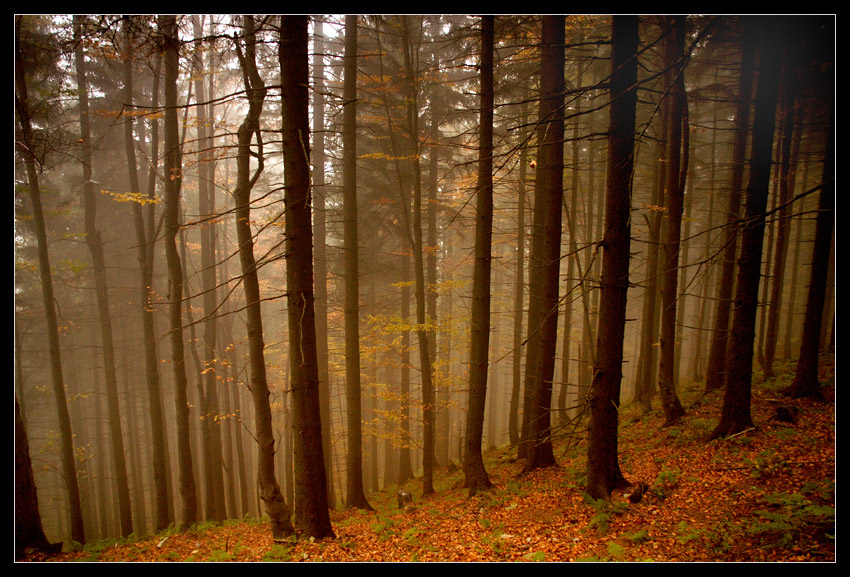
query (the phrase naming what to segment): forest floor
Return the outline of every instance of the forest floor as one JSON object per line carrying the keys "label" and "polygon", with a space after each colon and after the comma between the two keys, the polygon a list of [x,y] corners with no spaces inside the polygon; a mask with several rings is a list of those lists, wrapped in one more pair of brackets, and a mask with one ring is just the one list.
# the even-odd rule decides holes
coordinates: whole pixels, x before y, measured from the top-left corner
{"label": "forest floor", "polygon": [[[98,541],[76,551],[49,556],[33,555],[29,561],[71,561],[132,562],[155,561],[253,562],[258,561],[391,562],[621,561],[706,562],[836,561],[835,526],[835,402],[834,359],[822,362],[821,375],[827,402],[788,399],[780,393],[793,377],[794,364],[781,367],[779,377],[766,381],[757,373],[753,379],[752,413],[756,427],[722,440],[706,441],[720,415],[722,392],[702,396],[702,383],[683,384],[679,394],[688,414],[674,426],[664,427],[660,408],[642,416],[634,406],[622,407],[619,442],[621,468],[628,481],[650,486],[639,503],[630,503],[621,490],[608,502],[594,502],[583,493],[585,474],[585,444],[564,433],[555,443],[558,466],[520,475],[522,464],[508,446],[488,450],[484,459],[494,488],[471,497],[463,487],[463,472],[440,469],[433,479],[436,493],[423,497],[419,478],[404,487],[414,495],[413,508],[398,510],[394,488],[368,496],[376,513],[356,510],[331,512],[336,538],[319,540],[301,538],[274,544],[267,522],[251,519],[203,524],[182,534],[172,531],[142,538]],[[777,417],[777,407],[790,407],[795,422],[784,422]]]}

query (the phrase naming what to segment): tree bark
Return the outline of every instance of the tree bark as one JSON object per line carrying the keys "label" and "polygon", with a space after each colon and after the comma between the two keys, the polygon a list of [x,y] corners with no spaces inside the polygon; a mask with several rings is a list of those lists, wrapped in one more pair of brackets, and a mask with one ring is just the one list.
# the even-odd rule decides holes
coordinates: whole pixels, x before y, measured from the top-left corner
{"label": "tree bark", "polygon": [[629,282],[631,195],[631,183],[634,160],[634,138],[637,95],[637,78],[638,16],[614,16],[613,20],[608,149],[608,170],[606,206],[597,349],[598,360],[589,397],[590,415],[588,435],[586,492],[595,499],[609,499],[612,490],[628,485],[618,464],[618,412],[622,371],[627,294]]}
{"label": "tree bark", "polygon": [[365,495],[363,482],[362,407],[359,310],[360,303],[357,186],[356,106],[357,90],[357,15],[347,15],[345,21],[345,34],[343,108],[343,200],[345,285],[344,310],[346,385],[347,445],[346,478],[346,508],[373,510]]}
{"label": "tree bark", "polygon": [[684,83],[684,66],[685,16],[674,16],[671,22],[671,35],[667,40],[667,66],[671,68],[670,107],[668,148],[670,153],[668,159],[665,190],[665,205],[667,209],[667,237],[664,249],[664,274],[661,293],[662,301],[659,378],[659,386],[665,418],[665,425],[672,425],[685,413],[676,392],[675,369],[677,289],[679,273],[678,269],[684,197],[684,184],[682,175],[686,173],[686,160],[682,163],[684,110],[686,106]]}
{"label": "tree bark", "polygon": [[774,137],[778,89],[783,45],[787,31],[783,17],[754,17],[753,25],[760,41],[761,52],[754,117],[752,150],[750,164],[750,178],[746,192],[747,197],[745,220],[742,225],[742,239],[729,348],[727,381],[720,421],[712,433],[710,438],[719,438],[740,432],[753,426],[751,411],[751,390],[755,333],[765,220]]}
{"label": "tree bark", "polygon": [[[259,121],[261,116],[266,88],[256,66],[256,37],[253,16],[243,16],[244,50],[237,44],[244,81],[249,100],[249,110],[238,130],[237,185],[234,194],[237,237],[245,297],[250,370],[250,386],[255,412],[255,423],[258,452],[258,477],[260,496],[271,522],[273,540],[278,541],[295,532],[290,521],[291,512],[284,499],[275,475],[274,457],[275,453],[271,408],[269,401],[270,394],[266,372],[264,353],[264,341],[259,282],[256,263],[253,251],[254,242],[250,223],[250,193],[263,168],[262,140]],[[251,175],[251,144],[256,135],[258,150],[257,156],[258,164],[256,171]]]}
{"label": "tree bark", "polygon": [[[148,413],[150,421],[153,477],[154,481],[154,527],[156,531],[164,530],[170,524],[168,474],[166,446],[166,434],[161,397],[161,387],[152,302],[153,266],[154,247],[153,222],[155,200],[154,187],[150,186],[146,200],[132,203],[140,275],[139,280],[140,308],[142,322],[146,385],[148,396]],[[125,34],[127,56],[123,63],[124,91],[124,105],[129,112],[134,110],[133,82],[134,78],[132,60],[129,55],[133,46],[132,23],[128,15],[123,24]],[[125,121],[125,145],[131,191],[141,193],[136,156],[133,115],[129,114]],[[157,59],[152,93],[153,99],[152,110],[158,107],[159,72],[161,59]],[[153,151],[158,150],[158,130],[151,135]],[[145,221],[143,203],[150,207],[148,224]],[[151,156],[152,162],[156,162],[157,156],[155,151]]]}
{"label": "tree bark", "polygon": [[545,16],[543,22],[541,69],[541,91],[539,113],[539,158],[535,192],[534,221],[535,230],[530,271],[530,306],[528,331],[534,333],[527,346],[526,387],[530,392],[525,399],[529,402],[524,408],[527,425],[525,472],[556,464],[551,442],[551,402],[557,334],[563,186],[564,88],[565,16]]}
{"label": "tree bark", "polygon": [[180,227],[179,222],[180,189],[182,182],[182,165],[177,114],[177,83],[179,71],[179,43],[176,18],[172,15],[159,16],[159,26],[163,35],[165,71],[165,111],[164,148],[165,155],[164,176],[165,184],[164,241],[169,282],[169,312],[171,356],[175,394],[174,398],[176,415],[180,494],[182,499],[182,518],[179,523],[182,529],[187,529],[198,521],[197,495],[193,469],[193,461],[190,440],[189,409],[187,392],[188,386],[185,364],[182,317],[184,283],[182,262],[178,251],[176,239]]}
{"label": "tree bark", "polygon": [[800,350],[794,381],[785,393],[794,398],[810,398],[822,401],[823,396],[818,378],[818,358],[820,350],[820,334],[823,326],[828,274],[835,216],[834,111],[832,109],[829,121],[827,143],[824,155],[823,172],[816,227],[809,286]]}
{"label": "tree bark", "polygon": [[743,188],[743,180],[746,163],[746,158],[756,46],[754,36],[746,24],[741,31],[741,47],[742,51],[735,119],[736,124],[732,158],[732,170],[724,238],[723,264],[718,289],[713,334],[706,372],[705,392],[723,389],[726,384],[729,325],[735,281],[735,262],[738,244],[740,210]]}
{"label": "tree bark", "polygon": [[492,486],[483,462],[482,449],[482,439],[487,391],[487,378],[490,326],[491,277],[493,210],[493,121],[494,96],[493,89],[493,70],[494,16],[482,16],[481,22],[480,105],[478,167],[478,178],[476,196],[474,263],[471,312],[469,384],[467,410],[465,448],[463,459],[465,486],[471,494]]}
{"label": "tree bark", "polygon": [[334,533],[329,519],[326,470],[324,464],[319,398],[314,309],[312,232],[310,198],[309,154],[307,16],[283,15],[281,19],[279,53],[282,89],[282,140],[285,180],[286,270],[293,414],[295,488],[295,527],[313,538],[333,537]]}

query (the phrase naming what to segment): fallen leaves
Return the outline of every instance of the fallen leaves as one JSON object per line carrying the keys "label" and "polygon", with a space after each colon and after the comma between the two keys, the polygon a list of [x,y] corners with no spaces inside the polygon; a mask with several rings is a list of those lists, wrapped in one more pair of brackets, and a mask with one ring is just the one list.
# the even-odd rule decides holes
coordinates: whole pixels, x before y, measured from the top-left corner
{"label": "fallen leaves", "polygon": [[692,405],[675,436],[663,429],[661,412],[621,421],[620,465],[628,480],[648,486],[640,502],[629,503],[626,491],[615,494],[611,504],[587,503],[583,497],[584,448],[564,449],[558,466],[520,476],[523,464],[510,458],[510,448],[489,451],[486,462],[494,487],[468,498],[460,471],[442,471],[435,478],[437,493],[423,497],[416,481],[404,487],[414,495],[415,507],[401,512],[395,505],[395,488],[369,496],[377,511],[333,511],[331,516],[336,535],[334,540],[301,539],[273,544],[267,522],[231,521],[183,533],[153,536],[131,542],[29,560],[165,561],[249,562],[266,561],[384,562],[631,561],[835,561],[834,538],[835,404],[796,400],[798,422],[792,426],[771,420],[773,394],[757,385],[753,391],[752,408],[756,429],[729,439],[705,442],[719,411],[722,395],[709,396]]}

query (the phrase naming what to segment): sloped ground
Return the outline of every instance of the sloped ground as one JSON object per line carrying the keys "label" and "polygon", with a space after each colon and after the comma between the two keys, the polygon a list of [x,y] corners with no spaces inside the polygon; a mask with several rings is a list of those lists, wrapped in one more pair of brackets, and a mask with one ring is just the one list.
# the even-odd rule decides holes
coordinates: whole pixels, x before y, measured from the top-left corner
{"label": "sloped ground", "polygon": [[[831,360],[822,368],[827,403],[785,399],[779,391],[790,382],[793,365],[773,381],[764,384],[760,375],[755,375],[752,405],[756,428],[723,440],[705,442],[719,417],[722,393],[700,398],[702,383],[686,384],[680,394],[688,414],[677,426],[662,428],[663,416],[659,410],[642,418],[628,406],[621,413],[620,463],[628,480],[646,483],[649,489],[637,504],[618,493],[610,503],[588,501],[583,494],[585,456],[580,434],[561,437],[555,445],[560,466],[520,477],[521,464],[511,459],[515,452],[505,448],[488,451],[487,464],[495,489],[468,498],[461,472],[440,471],[435,480],[436,494],[423,498],[417,481],[405,487],[414,494],[414,507],[403,512],[397,508],[393,491],[369,496],[378,513],[355,511],[331,513],[337,539],[318,541],[304,540],[273,544],[267,524],[260,521],[232,521],[217,525],[207,524],[185,534],[166,534],[118,543],[99,542],[78,551],[48,558],[33,556],[31,561],[324,561],[328,562],[677,561],[835,561],[835,443],[834,365]],[[776,417],[778,406],[791,408],[795,422],[783,422]]]}

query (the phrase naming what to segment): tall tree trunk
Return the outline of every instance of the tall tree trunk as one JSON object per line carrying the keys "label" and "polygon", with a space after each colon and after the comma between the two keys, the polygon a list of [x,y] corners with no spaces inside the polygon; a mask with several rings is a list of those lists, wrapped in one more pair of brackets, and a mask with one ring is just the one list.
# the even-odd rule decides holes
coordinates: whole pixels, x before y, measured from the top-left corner
{"label": "tall tree trunk", "polygon": [[735,265],[738,243],[740,210],[743,188],[743,179],[745,170],[753,78],[755,62],[755,39],[748,26],[744,25],[741,31],[742,51],[735,119],[736,123],[732,157],[732,169],[724,239],[723,263],[719,282],[712,340],[706,372],[705,392],[722,389],[726,386],[729,325],[733,292],[735,281]]}
{"label": "tall tree trunk", "polygon": [[[221,520],[227,517],[224,489],[222,443],[219,415],[217,384],[216,348],[217,314],[215,240],[216,223],[214,218],[215,208],[212,120],[207,104],[207,97],[204,82],[204,70],[201,50],[192,60],[195,88],[197,123],[198,161],[198,216],[206,221],[200,225],[202,302],[204,315],[202,341],[203,364],[202,377],[203,381],[202,434],[204,449],[204,475],[206,490],[206,519]],[[196,42],[203,40],[203,24],[197,15],[193,15],[192,20]]]}
{"label": "tall tree trunk", "polygon": [[634,160],[634,142],[637,82],[638,16],[613,16],[611,93],[605,227],[603,239],[603,255],[597,349],[598,361],[589,398],[591,412],[588,435],[586,491],[591,497],[609,499],[612,490],[627,485],[619,466],[617,433],[619,400],[622,377],[623,347],[626,316],[626,303],[629,280],[631,197],[631,183]]}
{"label": "tall tree trunk", "polygon": [[534,331],[534,336],[527,345],[526,388],[530,391],[524,411],[527,415],[526,461],[524,471],[554,465],[555,460],[551,442],[551,403],[555,353],[557,341],[558,307],[563,191],[564,83],[565,17],[561,16],[546,16],[543,20],[539,117],[539,159],[535,191],[534,224],[535,229],[530,271],[530,291],[529,332]]}
{"label": "tall tree trunk", "polygon": [[675,368],[677,288],[679,272],[678,268],[684,195],[684,179],[682,175],[686,173],[687,156],[682,162],[683,150],[683,133],[684,113],[686,106],[684,84],[684,64],[685,16],[675,16],[671,22],[671,35],[667,40],[667,66],[672,67],[672,83],[670,93],[670,108],[668,148],[670,152],[668,160],[665,193],[667,213],[667,237],[664,249],[664,273],[662,289],[662,314],[660,347],[659,386],[666,425],[674,424],[685,412],[676,393]]}
{"label": "tall tree trunk", "polygon": [[790,229],[788,201],[793,193],[792,166],[792,143],[796,138],[795,134],[802,130],[802,124],[795,129],[796,94],[799,75],[799,67],[797,55],[800,49],[799,43],[795,42],[788,51],[788,60],[782,82],[782,106],[784,110],[782,137],[780,144],[780,164],[778,210],[775,217],[777,229],[772,275],[770,280],[771,292],[765,336],[763,370],[765,378],[772,378],[776,376],[773,365],[775,359],[779,328],[779,321],[782,304],[782,297],[786,283],[785,279],[786,259]]}
{"label": "tall tree trunk", "polygon": [[[264,167],[260,121],[266,88],[256,66],[256,36],[253,16],[243,16],[244,43],[244,54],[240,44],[236,43],[243,74],[243,79],[249,100],[249,109],[238,131],[237,172],[237,183],[234,193],[237,237],[245,297],[249,354],[251,391],[255,413],[255,424],[258,453],[258,477],[260,497],[271,522],[272,536],[275,542],[295,533],[290,521],[291,511],[284,499],[275,475],[274,458],[275,454],[274,435],[264,354],[264,342],[259,281],[253,250],[254,243],[250,223],[250,193]],[[251,175],[251,144],[256,135],[258,150],[256,157],[259,165]]]}
{"label": "tall tree trunk", "polygon": [[[406,77],[407,124],[412,150],[412,218],[404,223],[406,232],[410,237],[410,243],[413,249],[418,347],[419,351],[423,415],[423,480],[423,494],[433,493],[433,478],[435,414],[432,366],[429,341],[429,330],[426,324],[426,307],[424,254],[422,224],[422,193],[420,159],[418,92],[417,71],[415,67],[409,16],[402,16],[402,24],[404,32],[403,49]],[[402,215],[409,218],[410,214],[405,210]]]}
{"label": "tall tree trunk", "polygon": [[522,102],[519,144],[520,150],[517,204],[516,276],[515,280],[512,370],[512,385],[508,420],[509,434],[509,440],[512,446],[518,446],[520,442],[520,429],[519,425],[520,395],[522,384],[523,322],[525,295],[526,225],[525,209],[527,200],[526,187],[527,145],[526,141],[528,137],[527,130],[528,107],[527,102]]}
{"label": "tall tree trunk", "polygon": [[33,473],[27,434],[16,393],[15,398],[15,539],[15,560],[21,559],[31,550],[54,552],[61,549],[61,545],[51,544],[44,533],[39,509],[37,489]]}
{"label": "tall tree trunk", "polygon": [[179,525],[185,530],[198,521],[196,485],[194,478],[190,433],[188,397],[187,393],[188,385],[185,364],[182,318],[183,293],[184,289],[183,269],[176,240],[179,229],[180,188],[182,181],[182,165],[177,116],[177,83],[179,71],[179,43],[176,18],[172,15],[159,16],[159,26],[163,34],[165,71],[165,141],[164,146],[165,158],[164,173],[165,187],[164,240],[169,282],[169,311],[171,358],[175,391],[174,400],[176,413],[180,495],[182,499],[182,518]]}
{"label": "tall tree trunk", "polygon": [[[155,199],[155,178],[151,178],[147,197],[142,201],[132,203],[140,277],[140,297],[146,382],[148,397],[148,411],[150,422],[154,487],[154,531],[162,531],[170,525],[168,474],[166,438],[159,372],[152,298],[154,243],[153,222]],[[133,45],[133,26],[131,17],[127,16],[123,24],[126,37],[126,57],[123,63],[124,91],[124,105],[130,113],[134,110],[133,81],[133,65],[130,56]],[[129,114],[125,121],[125,143],[131,191],[141,193],[136,159],[133,115]],[[158,108],[159,77],[161,58],[157,58],[155,68],[152,95],[152,110]],[[151,161],[156,163],[158,146],[158,130],[154,130],[151,137],[153,151]],[[149,219],[146,225],[143,204],[149,205]]]}
{"label": "tall tree trunk", "polygon": [[476,196],[474,264],[471,313],[469,383],[466,425],[465,449],[463,459],[465,486],[471,494],[491,486],[483,461],[482,452],[482,439],[487,389],[487,375],[489,348],[490,321],[493,200],[493,118],[494,99],[493,86],[494,16],[482,16],[481,22],[480,105],[478,167],[478,178]]}
{"label": "tall tree trunk", "polygon": [[753,425],[751,411],[751,387],[755,330],[766,210],[775,127],[777,97],[783,45],[787,28],[784,17],[754,17],[755,32],[759,37],[761,50],[754,118],[752,153],[750,163],[750,178],[746,192],[746,214],[742,229],[742,241],[738,269],[738,276],[729,346],[728,369],[726,388],[720,421],[712,433],[711,438],[723,437],[745,430]]}
{"label": "tall tree trunk", "polygon": [[356,100],[357,96],[357,15],[347,15],[345,21],[345,34],[343,108],[343,200],[345,285],[344,312],[346,382],[347,444],[346,478],[346,508],[373,509],[366,499],[363,482],[362,415],[359,309],[360,303],[357,186]]}
{"label": "tall tree trunk", "polygon": [[823,396],[818,378],[818,359],[820,348],[820,335],[824,320],[824,306],[826,298],[827,282],[835,216],[834,116],[834,110],[831,110],[828,129],[827,144],[824,154],[823,172],[812,260],[808,295],[799,356],[794,381],[786,392],[794,398],[811,398],[821,400]]}
{"label": "tall tree trunk", "polygon": [[92,177],[92,158],[88,98],[88,86],[82,40],[83,16],[74,16],[75,60],[80,111],[81,155],[85,209],[85,238],[92,260],[97,300],[106,386],[111,448],[120,515],[122,536],[126,536],[133,532],[132,512],[119,402],[112,323],[108,295],[108,287],[102,237],[97,225],[97,198]]}
{"label": "tall tree trunk", "polygon": [[279,55],[282,89],[282,147],[284,158],[285,184],[286,268],[293,415],[295,490],[295,527],[315,538],[332,537],[334,533],[329,519],[326,472],[323,455],[314,310],[312,232],[310,199],[308,93],[308,53],[307,16],[281,16]]}
{"label": "tall tree trunk", "polygon": [[[320,409],[323,426],[323,448],[326,470],[331,472],[332,444],[332,421],[330,417],[330,397],[328,335],[328,311],[326,237],[326,226],[327,214],[325,198],[328,193],[325,183],[325,122],[324,45],[323,24],[320,17],[314,20],[314,40],[313,73],[314,82],[312,115],[313,119],[313,188],[315,192],[312,196],[314,227],[314,256],[315,278],[314,282],[316,322],[317,356],[319,376],[319,387]],[[328,498],[330,503],[337,501],[332,476],[328,476]]]}

